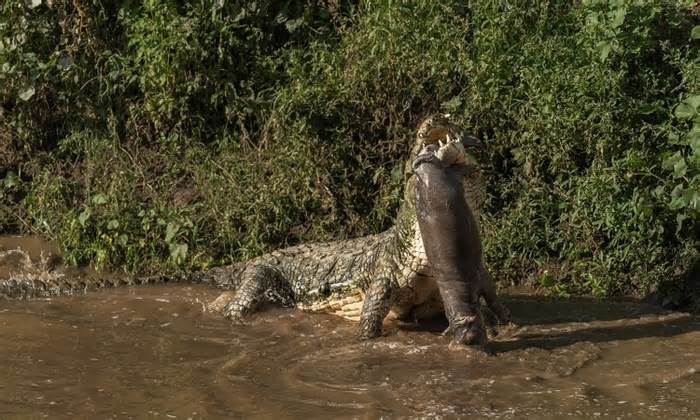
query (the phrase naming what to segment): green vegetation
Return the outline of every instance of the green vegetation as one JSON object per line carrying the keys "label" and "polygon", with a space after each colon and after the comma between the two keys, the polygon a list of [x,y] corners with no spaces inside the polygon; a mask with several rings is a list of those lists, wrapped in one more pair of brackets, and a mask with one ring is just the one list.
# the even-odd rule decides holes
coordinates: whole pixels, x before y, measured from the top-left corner
{"label": "green vegetation", "polygon": [[700,170],[700,11],[694,1],[633,0],[535,1],[271,1],[142,1],[27,0],[3,2],[0,9],[0,232],[35,232],[61,243],[70,263],[145,272],[181,268],[196,269],[247,258],[273,248],[304,241],[363,235],[389,227],[401,196],[402,170],[417,122],[429,112],[446,111],[485,140],[490,199],[483,220],[487,258],[496,277],[508,282],[534,281],[561,294],[591,293],[599,297],[661,290],[667,304],[681,304],[700,288],[687,281],[699,254]]}

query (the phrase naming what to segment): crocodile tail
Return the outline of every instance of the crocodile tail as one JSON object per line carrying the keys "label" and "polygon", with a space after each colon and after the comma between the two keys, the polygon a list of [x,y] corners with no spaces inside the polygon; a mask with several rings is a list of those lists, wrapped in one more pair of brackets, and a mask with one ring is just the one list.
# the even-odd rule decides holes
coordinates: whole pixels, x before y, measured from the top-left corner
{"label": "crocodile tail", "polygon": [[114,275],[110,276],[92,275],[72,275],[55,272],[46,272],[39,274],[16,274],[7,279],[0,279],[0,298],[21,299],[83,294],[92,290],[111,288],[172,283],[205,284],[227,289],[236,288],[240,282],[240,274],[244,268],[243,264],[236,264],[229,266],[221,267],[195,272],[177,272],[170,274],[147,276],[136,276]]}

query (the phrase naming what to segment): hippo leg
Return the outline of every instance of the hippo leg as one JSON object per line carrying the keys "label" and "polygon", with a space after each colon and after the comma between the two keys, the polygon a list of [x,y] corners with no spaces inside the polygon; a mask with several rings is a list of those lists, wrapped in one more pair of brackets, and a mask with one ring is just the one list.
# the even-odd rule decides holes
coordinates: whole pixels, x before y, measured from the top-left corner
{"label": "hippo leg", "polygon": [[497,296],[495,283],[491,275],[482,262],[479,274],[480,291],[478,291],[483,297],[488,307],[495,315],[499,323],[506,324],[510,322],[510,312],[500,301]]}

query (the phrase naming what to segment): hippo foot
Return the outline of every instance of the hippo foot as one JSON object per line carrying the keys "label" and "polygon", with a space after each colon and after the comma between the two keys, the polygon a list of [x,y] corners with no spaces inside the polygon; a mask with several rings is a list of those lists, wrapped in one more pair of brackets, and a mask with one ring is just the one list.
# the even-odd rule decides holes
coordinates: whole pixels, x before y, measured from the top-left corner
{"label": "hippo foot", "polygon": [[455,342],[469,346],[480,347],[486,349],[487,341],[487,337],[483,319],[479,310],[475,310],[472,314],[453,316],[450,320],[450,326],[443,334],[452,336]]}

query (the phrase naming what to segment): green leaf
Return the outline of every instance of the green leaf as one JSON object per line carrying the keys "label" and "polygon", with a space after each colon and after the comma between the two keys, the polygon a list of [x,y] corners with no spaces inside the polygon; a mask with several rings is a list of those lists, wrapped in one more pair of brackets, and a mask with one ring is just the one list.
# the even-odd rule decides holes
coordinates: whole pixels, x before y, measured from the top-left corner
{"label": "green leaf", "polygon": [[611,43],[607,41],[599,41],[597,45],[597,49],[599,50],[600,56],[601,61],[606,61],[607,57],[608,57],[612,47]]}
{"label": "green leaf", "polygon": [[657,197],[661,197],[664,193],[665,189],[663,185],[658,185],[654,190],[654,195]]}
{"label": "green leaf", "polygon": [[165,239],[166,243],[170,243],[176,235],[178,232],[180,227],[177,223],[171,222],[167,224],[166,230],[166,234]]}
{"label": "green leaf", "polygon": [[687,165],[684,158],[682,158],[676,162],[673,167],[674,178],[679,178],[684,177],[687,171]]}
{"label": "green leaf", "polygon": [[298,29],[303,23],[303,18],[300,18],[296,19],[292,19],[288,20],[285,22],[285,26],[288,32],[292,33]]}
{"label": "green leaf", "polygon": [[29,86],[22,89],[19,93],[19,98],[24,101],[27,101],[33,97],[35,93],[35,90],[33,86]]}
{"label": "green leaf", "polygon": [[107,203],[108,201],[108,197],[104,194],[99,193],[94,196],[93,196],[91,200],[93,204],[98,205],[102,205]]}
{"label": "green leaf", "polygon": [[667,170],[672,170],[674,174],[674,178],[678,178],[684,176],[687,170],[687,166],[684,158],[680,152],[676,152],[676,153],[670,156],[663,161],[662,167]]}
{"label": "green leaf", "polygon": [[7,174],[3,181],[3,184],[6,189],[19,186],[21,182],[20,179],[14,172],[11,171],[7,173]]}
{"label": "green leaf", "polygon": [[678,213],[676,216],[676,224],[677,222],[676,235],[677,235],[681,232],[683,224],[684,221],[687,220],[688,216],[684,213]]}
{"label": "green leaf", "polygon": [[684,102],[681,102],[676,108],[674,113],[677,118],[682,119],[689,119],[693,117],[695,115],[696,111],[688,104]]}
{"label": "green leaf", "polygon": [[107,227],[110,230],[114,230],[118,228],[119,227],[119,223],[118,220],[114,219],[113,219],[109,221]]}
{"label": "green leaf", "polygon": [[521,148],[517,147],[510,150],[511,154],[516,162],[519,164],[523,164],[525,160],[525,154]]}
{"label": "green leaf", "polygon": [[682,102],[684,102],[688,103],[691,107],[697,111],[700,107],[700,95],[693,95],[688,97]]}
{"label": "green leaf", "polygon": [[695,125],[686,136],[686,140],[688,144],[695,153],[700,152],[700,126]]}
{"label": "green leaf", "polygon": [[682,195],[684,190],[683,185],[684,184],[677,184],[674,188],[671,193],[671,197],[673,197],[674,198]]}
{"label": "green leaf", "polygon": [[640,106],[639,111],[640,113],[644,115],[648,115],[652,114],[656,112],[660,109],[660,106],[658,102],[655,102],[651,103],[646,103]]}
{"label": "green leaf", "polygon": [[697,113],[698,107],[700,107],[700,95],[695,95],[687,98],[680,103],[676,108],[674,112],[675,116],[680,119],[689,119],[694,117]]}
{"label": "green leaf", "polygon": [[247,10],[245,8],[241,8],[240,12],[233,18],[233,22],[235,23],[239,22],[245,18],[246,18],[247,14]]}
{"label": "green leaf", "polygon": [[669,207],[673,210],[679,210],[685,208],[687,205],[687,203],[682,196],[680,196],[672,199],[670,205],[669,203]]}
{"label": "green leaf", "polygon": [[127,234],[122,234],[118,236],[117,243],[123,247],[126,247],[128,244],[128,238],[129,238]]}
{"label": "green leaf", "polygon": [[613,16],[613,19],[611,23],[612,28],[616,28],[622,25],[624,22],[627,11],[625,7],[621,7],[612,12]]}
{"label": "green leaf", "polygon": [[690,35],[691,39],[700,39],[700,25],[694,27],[693,28]]}
{"label": "green leaf", "polygon": [[87,221],[90,217],[91,216],[91,212],[89,208],[82,211],[78,217],[78,219],[79,223],[84,227]]}
{"label": "green leaf", "polygon": [[599,22],[598,16],[597,13],[591,12],[589,12],[586,17],[587,21],[588,24],[594,26],[598,24]]}
{"label": "green leaf", "polygon": [[[687,165],[691,168],[700,169],[700,148],[689,155],[686,160]],[[700,183],[697,188],[700,189]]]}
{"label": "green leaf", "polygon": [[171,259],[177,264],[181,264],[187,256],[188,249],[188,245],[185,243],[172,243],[169,247]]}
{"label": "green leaf", "polygon": [[700,191],[690,189],[689,187],[684,195],[684,197],[688,207],[696,210],[700,209]]}
{"label": "green leaf", "polygon": [[684,189],[682,184],[678,184],[673,190],[671,194],[672,199],[669,206],[672,210],[677,210],[686,207],[688,203],[684,195]]}

